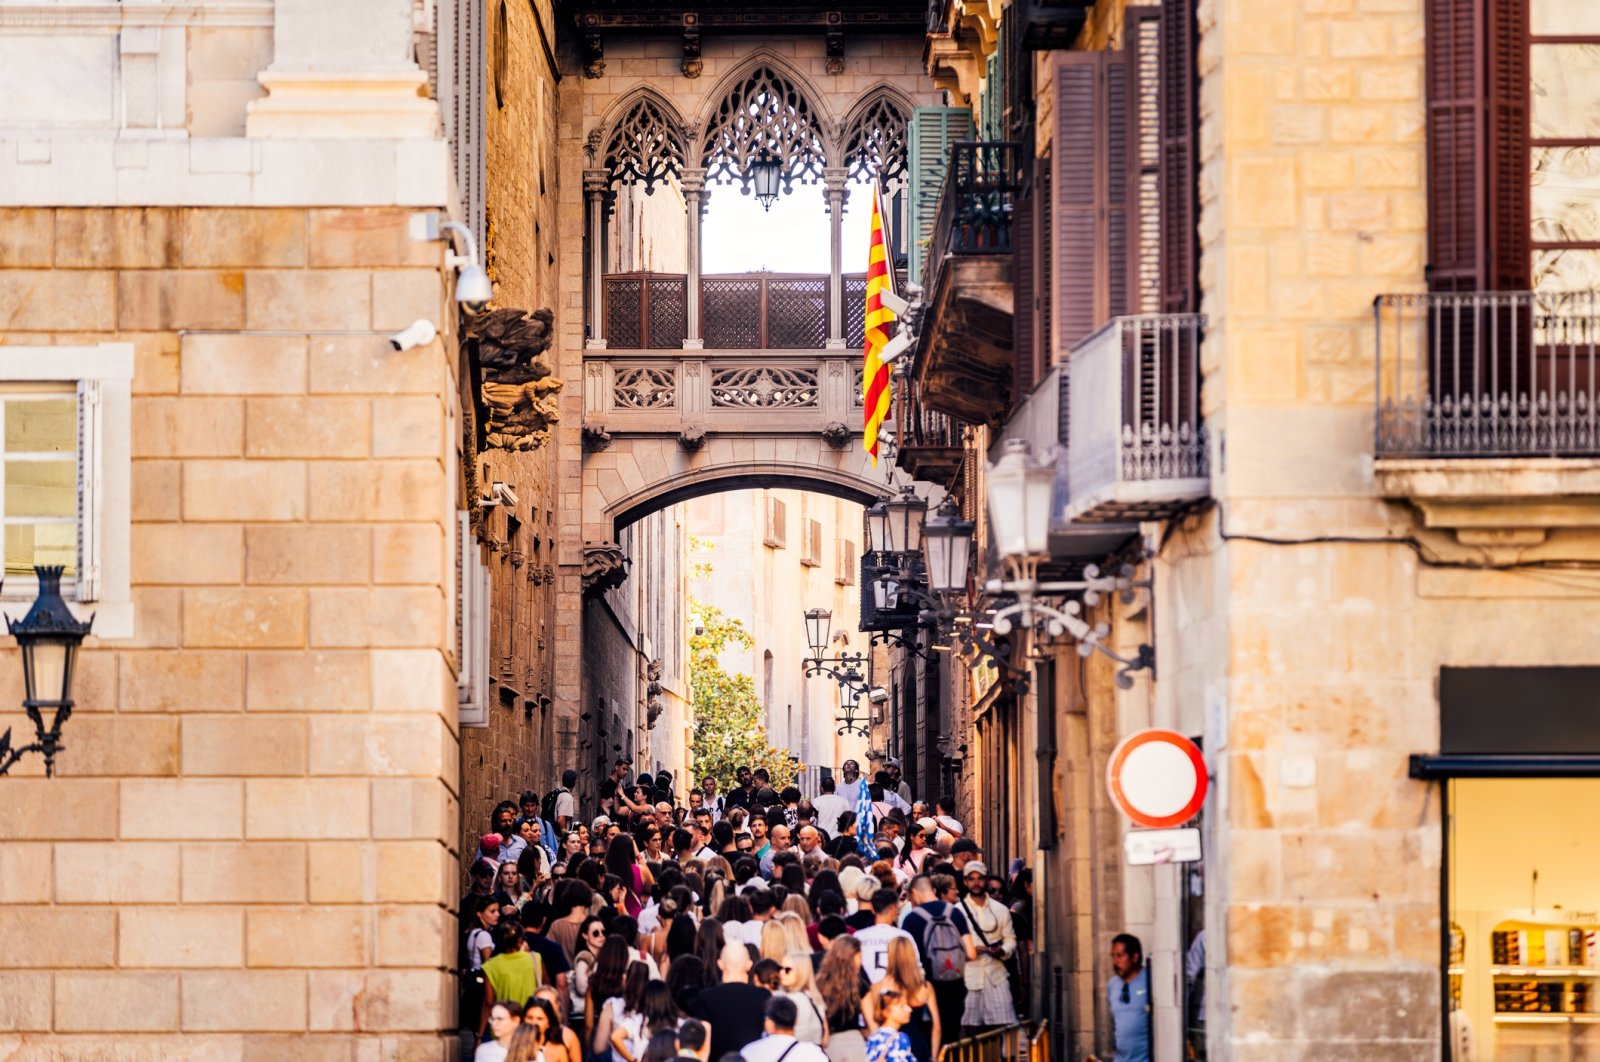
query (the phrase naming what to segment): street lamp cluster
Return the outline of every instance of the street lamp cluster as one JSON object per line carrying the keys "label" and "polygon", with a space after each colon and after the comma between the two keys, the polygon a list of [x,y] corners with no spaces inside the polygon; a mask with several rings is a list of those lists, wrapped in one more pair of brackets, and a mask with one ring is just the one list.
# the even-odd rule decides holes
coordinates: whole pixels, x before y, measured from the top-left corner
{"label": "street lamp cluster", "polygon": [[[917,607],[916,626],[933,634],[933,650],[949,650],[958,645],[963,656],[982,655],[1024,682],[1027,671],[1012,662],[1009,634],[1030,630],[1045,638],[1072,638],[1084,658],[1097,651],[1122,665],[1115,680],[1122,689],[1132,686],[1132,673],[1153,666],[1153,651],[1142,645],[1133,657],[1119,654],[1104,643],[1110,632],[1108,624],[1089,625],[1082,612],[1113,592],[1130,601],[1135,587],[1131,565],[1108,575],[1089,565],[1080,580],[1039,582],[1039,565],[1048,558],[1055,472],[1051,464],[1034,458],[1024,440],[1008,440],[1000,460],[988,466],[986,480],[990,537],[1004,568],[1004,577],[977,583],[972,576],[976,523],[963,519],[954,503],[947,498],[930,517],[927,503],[908,486],[896,495],[881,499],[866,511],[868,548],[883,561],[872,577],[873,600],[879,612],[898,611],[908,602]],[[922,653],[919,641],[892,635],[888,640]],[[809,631],[818,672],[825,674],[815,632]]]}

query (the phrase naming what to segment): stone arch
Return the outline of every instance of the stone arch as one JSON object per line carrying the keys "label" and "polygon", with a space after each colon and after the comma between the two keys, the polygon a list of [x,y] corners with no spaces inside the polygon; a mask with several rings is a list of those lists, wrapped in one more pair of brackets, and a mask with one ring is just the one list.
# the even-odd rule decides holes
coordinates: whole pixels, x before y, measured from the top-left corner
{"label": "stone arch", "polygon": [[909,128],[915,105],[908,95],[886,82],[881,82],[860,95],[843,120],[836,155],[836,165],[846,167],[852,179],[861,179],[879,170],[872,162],[888,153],[896,161],[882,169],[881,175],[889,181],[906,174],[909,163]]}
{"label": "stone arch", "polygon": [[787,193],[795,182],[816,183],[822,180],[823,170],[833,165],[837,152],[837,125],[822,95],[805,75],[780,57],[764,50],[755,52],[722,78],[709,96],[699,122],[693,157],[711,181],[730,179],[747,188],[749,183],[749,161],[762,146],[775,150],[783,164],[783,187]]}
{"label": "stone arch", "polygon": [[642,183],[647,194],[652,193],[656,183],[681,178],[683,168],[689,163],[691,147],[687,124],[671,101],[655,88],[641,85],[621,96],[607,111],[596,128],[596,164],[606,171],[608,183]]}
{"label": "stone arch", "polygon": [[621,440],[604,452],[584,455],[584,538],[591,543],[615,541],[622,527],[676,502],[723,491],[764,487],[786,487],[808,490],[865,504],[897,489],[907,480],[882,462],[875,469],[856,438],[838,450],[820,437],[755,438],[711,433],[698,451],[685,451],[676,436],[639,436]]}

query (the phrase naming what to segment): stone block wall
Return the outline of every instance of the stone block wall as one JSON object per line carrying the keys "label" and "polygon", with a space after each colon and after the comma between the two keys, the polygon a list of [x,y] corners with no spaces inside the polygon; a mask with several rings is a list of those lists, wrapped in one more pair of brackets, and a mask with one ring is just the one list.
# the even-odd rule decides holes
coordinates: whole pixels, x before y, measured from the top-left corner
{"label": "stone block wall", "polygon": [[[411,242],[404,209],[116,209],[0,210],[0,343],[49,347],[117,340],[134,344],[131,536],[135,637],[86,644],[57,778],[45,780],[30,759],[0,783],[0,1053],[12,1058],[441,1059],[440,1030],[452,1027],[458,758],[453,670],[454,354],[440,245]],[[23,727],[17,654],[0,653],[0,726]],[[446,335],[424,348],[394,352],[384,337],[420,317],[437,322]]]}

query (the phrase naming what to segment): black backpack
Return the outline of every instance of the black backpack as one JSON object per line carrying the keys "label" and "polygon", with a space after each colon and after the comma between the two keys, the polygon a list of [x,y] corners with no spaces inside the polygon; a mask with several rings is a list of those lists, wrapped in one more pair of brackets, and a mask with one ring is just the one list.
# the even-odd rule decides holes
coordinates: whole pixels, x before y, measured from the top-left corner
{"label": "black backpack", "polygon": [[560,826],[556,819],[555,808],[557,799],[559,794],[567,791],[562,787],[558,787],[546,793],[540,803],[540,816],[551,825],[552,829],[559,830]]}

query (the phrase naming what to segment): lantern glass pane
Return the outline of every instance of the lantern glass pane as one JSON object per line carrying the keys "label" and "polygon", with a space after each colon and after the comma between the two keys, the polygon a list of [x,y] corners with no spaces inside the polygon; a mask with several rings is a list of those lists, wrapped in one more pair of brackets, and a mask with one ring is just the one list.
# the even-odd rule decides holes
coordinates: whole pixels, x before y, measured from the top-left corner
{"label": "lantern glass pane", "polygon": [[67,644],[54,639],[40,639],[23,648],[25,653],[31,653],[32,667],[28,669],[28,675],[32,679],[31,686],[25,693],[29,700],[52,702],[65,699],[64,688],[67,669]]}

